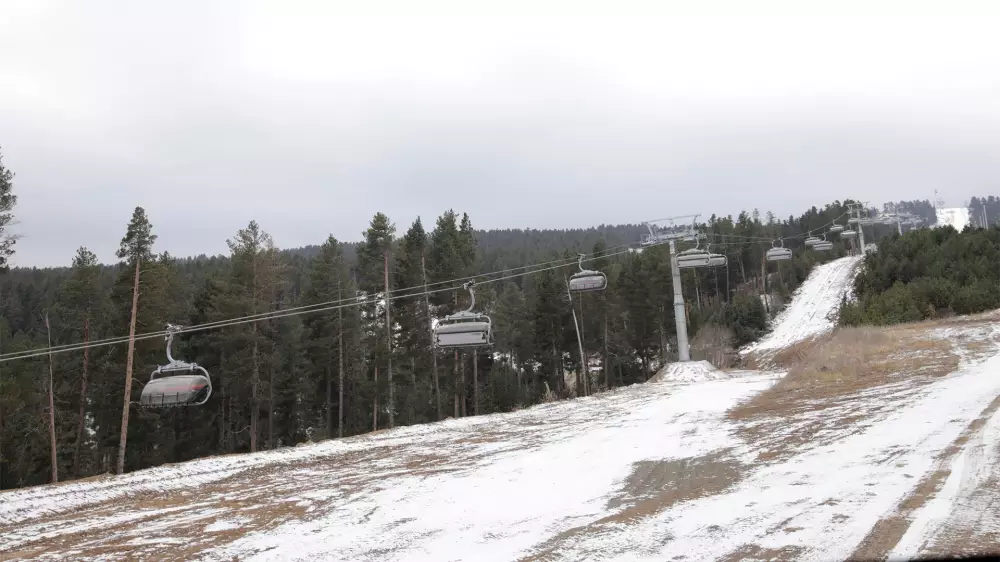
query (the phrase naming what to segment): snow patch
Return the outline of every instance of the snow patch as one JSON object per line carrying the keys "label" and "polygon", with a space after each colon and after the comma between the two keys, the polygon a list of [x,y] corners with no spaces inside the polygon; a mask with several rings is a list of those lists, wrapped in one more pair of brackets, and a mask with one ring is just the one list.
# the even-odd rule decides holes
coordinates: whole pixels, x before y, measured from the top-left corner
{"label": "snow patch", "polygon": [[707,361],[694,361],[690,362],[682,362],[672,363],[665,366],[655,375],[649,380],[652,382],[700,382],[704,381],[728,379],[730,375],[723,371],[719,370]]}
{"label": "snow patch", "polygon": [[936,211],[937,220],[936,227],[952,226],[959,231],[963,230],[970,222],[970,216],[968,208],[938,208]]}
{"label": "snow patch", "polygon": [[841,299],[851,294],[851,286],[861,260],[859,256],[848,256],[815,267],[807,279],[794,294],[791,303],[773,320],[773,330],[759,341],[740,350],[743,355],[753,352],[774,351],[804,340],[822,335],[835,329]]}

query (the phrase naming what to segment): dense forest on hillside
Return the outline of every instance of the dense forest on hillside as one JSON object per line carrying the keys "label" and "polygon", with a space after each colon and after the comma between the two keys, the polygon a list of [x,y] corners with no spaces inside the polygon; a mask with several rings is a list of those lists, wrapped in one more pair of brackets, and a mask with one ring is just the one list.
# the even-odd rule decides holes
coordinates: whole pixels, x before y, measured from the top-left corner
{"label": "dense forest on hillside", "polygon": [[1000,198],[991,195],[987,197],[972,197],[968,205],[969,215],[971,224],[979,228],[1000,224]]}
{"label": "dense forest on hillside", "polygon": [[869,324],[893,324],[959,314],[970,314],[1000,307],[1000,230],[995,226],[988,229],[977,228],[970,226],[960,233],[951,227],[919,230],[881,239],[877,253],[866,256],[863,269],[855,283],[856,302],[842,304],[841,323],[848,325]]}
{"label": "dense forest on hillside", "polygon": [[[667,246],[636,247],[643,227],[626,225],[573,230],[476,230],[470,217],[447,209],[429,225],[414,216],[401,226],[379,212],[356,244],[329,238],[321,245],[280,251],[262,224],[252,221],[229,239],[229,256],[178,258],[157,251],[155,228],[141,206],[124,223],[118,264],[102,266],[86,247],[79,248],[69,268],[12,268],[0,277],[0,469],[0,488],[11,488],[116,471],[119,450],[125,471],[216,454],[262,450],[389,427],[502,411],[643,381],[677,355]],[[761,293],[789,295],[814,265],[849,251],[839,240],[833,252],[819,254],[802,246],[803,234],[844,216],[845,204],[835,202],[783,221],[751,211],[735,217],[711,217],[701,226],[712,251],[728,255],[728,266],[682,272],[693,357],[724,361],[731,348],[760,336],[768,326]],[[217,326],[179,335],[173,355],[202,365],[210,372],[215,389],[205,406],[155,410],[138,405],[138,398],[152,371],[166,362],[163,329],[166,323],[201,326],[216,322]],[[476,309],[492,316],[495,340],[492,350],[435,352],[431,337],[431,321],[468,306],[461,278],[476,278]],[[591,255],[585,267],[606,272],[610,282],[606,291],[566,297],[566,278],[577,270],[577,253]],[[768,264],[762,259],[771,239],[781,237],[796,251],[793,261]],[[582,375],[573,319],[574,308],[589,369]],[[134,314],[136,339],[131,358],[127,338]],[[129,406],[124,408],[127,374],[132,373]],[[46,354],[49,345],[66,347]]]}

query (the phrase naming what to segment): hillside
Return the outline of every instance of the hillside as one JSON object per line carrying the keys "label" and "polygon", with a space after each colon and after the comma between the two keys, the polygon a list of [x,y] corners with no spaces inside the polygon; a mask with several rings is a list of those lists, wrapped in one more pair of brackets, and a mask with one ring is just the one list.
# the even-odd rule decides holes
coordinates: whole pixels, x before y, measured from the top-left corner
{"label": "hillside", "polygon": [[[651,381],[569,401],[539,405],[521,411],[445,421],[256,454],[219,456],[112,477],[0,493],[0,554],[13,559],[130,557],[208,560],[491,560],[836,559],[985,551],[1000,520],[990,508],[1000,495],[989,483],[1000,476],[995,434],[1000,430],[1000,314],[990,314],[887,329],[848,329],[791,344],[800,348],[779,372],[719,371],[705,363],[667,365]],[[817,270],[788,307],[826,302],[850,285],[855,260],[846,258]],[[773,334],[828,324],[790,313],[778,317]]]}

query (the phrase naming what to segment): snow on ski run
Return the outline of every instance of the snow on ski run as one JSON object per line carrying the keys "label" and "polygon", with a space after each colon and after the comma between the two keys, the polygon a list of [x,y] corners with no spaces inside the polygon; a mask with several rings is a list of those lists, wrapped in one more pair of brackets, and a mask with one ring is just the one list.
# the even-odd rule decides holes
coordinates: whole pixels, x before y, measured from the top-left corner
{"label": "snow on ski run", "polygon": [[969,209],[964,207],[958,208],[940,208],[936,210],[937,222],[935,226],[953,226],[956,230],[961,231],[970,223],[970,216]]}
{"label": "snow on ski run", "polygon": [[[771,559],[830,560],[908,555],[956,548],[970,533],[989,536],[1000,522],[997,485],[1000,432],[1000,331],[988,321],[927,328],[927,336],[952,348],[958,368],[937,375],[902,373],[877,386],[851,391],[823,404],[807,399],[794,409],[739,418],[733,410],[758,395],[777,392],[781,374],[715,370],[701,363],[667,366],[660,372],[676,379],[635,385],[581,399],[546,404],[514,412],[409,427],[260,454],[222,456],[111,477],[0,493],[0,559],[371,560],[700,560]],[[951,475],[928,494],[922,482],[948,468]],[[903,521],[904,529],[888,538],[872,530]],[[921,493],[928,496],[920,508],[902,509]]]}
{"label": "snow on ski run", "polygon": [[760,340],[742,349],[740,353],[744,355],[754,352],[772,352],[789,346],[797,342],[822,335],[833,330],[836,324],[836,318],[842,298],[851,292],[852,286],[861,257],[847,256],[815,267],[803,284],[796,290],[791,301],[786,307],[772,322],[773,330]]}

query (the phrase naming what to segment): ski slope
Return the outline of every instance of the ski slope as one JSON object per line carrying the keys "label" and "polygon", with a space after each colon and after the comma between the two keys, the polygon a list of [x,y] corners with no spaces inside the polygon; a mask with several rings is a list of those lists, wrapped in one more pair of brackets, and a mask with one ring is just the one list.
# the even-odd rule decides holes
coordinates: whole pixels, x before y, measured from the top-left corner
{"label": "ski slope", "polygon": [[970,216],[969,209],[964,207],[958,208],[938,208],[936,211],[937,221],[936,226],[941,227],[951,225],[957,230],[962,231],[970,222]]}
{"label": "ski slope", "polygon": [[[92,480],[0,493],[0,559],[371,560],[721,560],[770,559],[829,560],[909,555],[960,549],[997,529],[1000,495],[997,490],[1000,392],[1000,331],[994,321],[929,330],[927,337],[954,349],[959,366],[944,376],[902,372],[873,387],[850,391],[822,405],[806,396],[792,409],[734,416],[735,408],[759,395],[776,392],[782,373],[722,372],[702,363],[665,366],[658,380],[576,400],[546,404],[511,413],[454,420],[251,455],[229,455]],[[942,474],[939,490],[927,484]]]}
{"label": "ski slope", "polygon": [[861,257],[848,256],[815,267],[806,280],[795,292],[790,303],[772,322],[772,331],[756,342],[742,349],[741,355],[753,353],[765,355],[787,347],[795,343],[820,336],[831,331],[835,327],[842,298],[851,292],[853,283]]}

